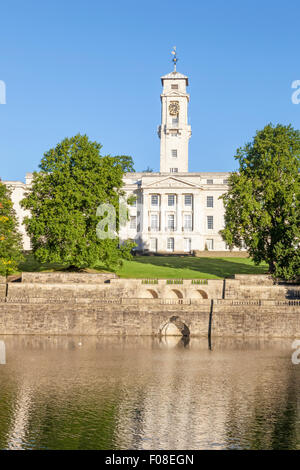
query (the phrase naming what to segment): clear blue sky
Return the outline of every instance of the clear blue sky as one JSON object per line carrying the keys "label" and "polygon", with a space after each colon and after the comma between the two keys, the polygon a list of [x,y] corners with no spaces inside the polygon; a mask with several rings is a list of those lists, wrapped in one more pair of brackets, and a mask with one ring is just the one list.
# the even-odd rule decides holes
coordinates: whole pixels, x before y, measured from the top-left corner
{"label": "clear blue sky", "polygon": [[25,173],[37,169],[43,153],[65,137],[81,132],[103,144],[103,154],[127,154],[133,157],[137,172],[149,167],[159,170],[159,141],[156,131],[160,121],[160,76],[172,70],[170,49],[176,44],[179,58],[178,71],[188,75],[190,80],[190,122],[192,126],[192,137],[190,141],[189,171],[231,170],[236,168],[235,149],[250,140],[257,130],[269,122],[288,124],[300,129],[300,105],[291,104],[291,82],[300,78],[299,32],[300,28],[300,1],[239,0],[193,1],[164,0],[138,1],[66,0],[11,0],[1,4],[0,43],[0,80],[5,81],[7,88],[7,105],[0,105],[0,177],[5,180],[23,180]]}

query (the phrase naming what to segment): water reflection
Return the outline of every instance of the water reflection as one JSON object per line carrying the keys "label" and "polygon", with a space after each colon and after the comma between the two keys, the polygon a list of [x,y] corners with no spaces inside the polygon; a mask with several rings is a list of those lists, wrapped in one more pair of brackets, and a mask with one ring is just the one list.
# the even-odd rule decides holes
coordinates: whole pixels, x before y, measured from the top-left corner
{"label": "water reflection", "polygon": [[0,448],[5,449],[221,449],[237,448],[262,449],[300,449],[300,365],[291,364],[291,340],[233,339],[214,339],[212,351],[208,349],[207,339],[171,337],[152,338],[130,337],[125,338],[9,336],[0,338],[6,344],[7,364],[0,367]]}

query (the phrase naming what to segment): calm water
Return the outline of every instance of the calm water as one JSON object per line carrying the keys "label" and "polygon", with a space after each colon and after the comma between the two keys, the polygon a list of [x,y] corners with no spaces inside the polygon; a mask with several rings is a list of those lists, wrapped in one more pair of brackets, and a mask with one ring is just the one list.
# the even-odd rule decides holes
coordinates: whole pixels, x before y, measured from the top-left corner
{"label": "calm water", "polygon": [[0,449],[258,449],[300,449],[300,366],[291,363],[291,340],[247,340],[219,339],[214,341],[212,351],[208,351],[206,339],[191,339],[188,345],[174,337],[163,341],[149,338],[42,337],[24,336],[7,336],[0,339],[5,341],[7,365],[0,365]]}

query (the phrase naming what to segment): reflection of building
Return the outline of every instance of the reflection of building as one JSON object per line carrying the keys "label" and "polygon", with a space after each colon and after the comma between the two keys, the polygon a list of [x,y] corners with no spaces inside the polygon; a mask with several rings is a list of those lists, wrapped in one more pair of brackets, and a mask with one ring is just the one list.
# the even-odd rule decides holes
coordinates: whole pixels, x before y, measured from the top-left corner
{"label": "reflection of building", "polygon": [[16,336],[11,335],[5,339],[9,360],[0,372],[1,405],[0,410],[0,449],[166,449],[267,449],[300,448],[300,369],[291,362],[291,343],[289,339],[256,339],[219,338],[212,341],[212,350],[208,350],[207,339],[192,338],[188,345],[175,338],[119,337],[84,337],[79,347],[79,337]]}
{"label": "reflection of building", "polygon": [[[188,172],[188,145],[191,134],[191,128],[188,117],[189,94],[187,93],[188,77],[176,71],[176,58],[173,72],[161,77],[163,89],[161,96],[161,124],[158,129],[158,133],[160,140],[160,173],[134,173],[126,174],[124,178],[125,190],[128,195],[135,195],[137,199],[135,206],[130,208],[130,220],[126,226],[122,228],[120,234],[121,240],[134,239],[138,245],[139,250],[155,252],[190,252],[194,250],[226,250],[226,246],[218,232],[224,227],[224,212],[223,203],[219,198],[227,189],[228,172],[202,172],[192,173]],[[25,214],[19,206],[19,202],[23,197],[25,190],[30,188],[32,175],[27,173],[26,184],[19,182],[7,182],[13,189],[13,198],[20,222]],[[24,248],[28,249],[30,245],[28,237],[24,233]]]}

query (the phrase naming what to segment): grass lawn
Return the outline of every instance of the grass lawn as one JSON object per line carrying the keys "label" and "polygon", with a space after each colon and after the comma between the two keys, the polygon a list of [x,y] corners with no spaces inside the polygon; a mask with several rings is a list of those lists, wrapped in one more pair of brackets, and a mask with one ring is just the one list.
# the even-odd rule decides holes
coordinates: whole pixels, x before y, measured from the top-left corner
{"label": "grass lawn", "polygon": [[[131,261],[124,261],[123,267],[115,271],[122,278],[180,278],[189,279],[194,278],[215,279],[231,277],[235,274],[262,274],[267,272],[267,265],[254,266],[253,262],[247,258],[228,257],[220,258],[210,258],[182,257],[137,256]],[[35,261],[32,255],[27,255],[25,262],[20,264],[20,271],[50,271],[61,270],[67,266],[56,264],[46,264],[42,265]],[[107,271],[104,266],[98,265],[97,262],[89,272],[100,272]]]}

